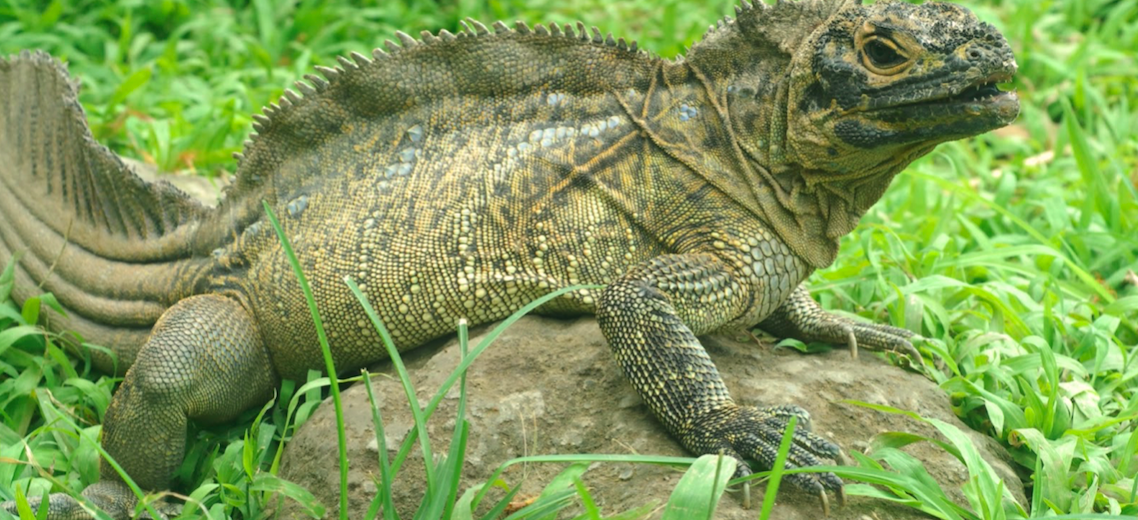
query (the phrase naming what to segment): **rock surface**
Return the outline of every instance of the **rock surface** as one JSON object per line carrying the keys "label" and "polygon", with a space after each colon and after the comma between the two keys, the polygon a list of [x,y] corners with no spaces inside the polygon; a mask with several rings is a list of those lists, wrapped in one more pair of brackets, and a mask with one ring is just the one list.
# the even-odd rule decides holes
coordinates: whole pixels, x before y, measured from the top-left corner
{"label": "rock surface", "polygon": [[[484,482],[502,462],[525,455],[595,453],[688,456],[666,433],[621,374],[592,318],[566,320],[527,316],[509,328],[472,366],[468,374],[468,419],[471,424],[462,488]],[[979,449],[1023,505],[1023,487],[1007,462],[1009,456],[994,442],[957,421],[942,390],[922,376],[893,367],[866,351],[855,361],[845,349],[812,356],[718,337],[702,338],[737,401],[746,404],[796,403],[811,411],[814,427],[850,451],[867,445],[873,435],[885,431],[905,431],[936,437],[933,427],[899,416],[885,414],[839,402],[846,398],[891,406],[950,422],[970,434]],[[322,404],[287,447],[280,475],[311,490],[328,508],[327,518],[337,516],[339,480],[334,411],[329,401]],[[681,475],[678,470],[658,466],[596,463],[583,478],[604,514],[611,515],[653,502],[662,507]],[[365,387],[359,383],[343,392],[350,469],[349,518],[362,518],[377,491],[373,482],[378,479],[377,446]],[[461,358],[456,339],[406,352],[405,360],[423,406],[446,379]],[[386,441],[391,457],[413,424],[401,387],[389,362],[373,368],[373,388],[385,422]],[[924,442],[904,448],[918,459],[956,502],[965,503],[959,488],[968,477],[965,468],[950,455]],[[396,505],[402,517],[410,518],[422,495],[422,462],[417,446],[395,482]],[[928,518],[913,511],[864,497],[851,497],[845,508],[833,507],[832,519]],[[512,486],[524,481],[522,494],[534,495],[565,466],[558,464],[515,465],[502,476]],[[789,520],[821,518],[818,499],[785,487],[772,517]],[[433,450],[445,453],[454,424],[458,392],[452,390],[428,424]],[[741,508],[741,492],[732,492],[720,502],[716,517],[728,519],[757,518],[757,511]],[[471,349],[490,328],[485,326],[472,332]],[[763,485],[752,488],[752,501],[761,505]],[[659,507],[649,518],[659,518]]]}
{"label": "rock surface", "polygon": [[208,207],[214,207],[218,204],[222,191],[230,183],[230,177],[219,177],[211,179],[191,172],[159,172],[155,165],[125,157],[119,157],[137,175],[148,182],[166,182],[173,185]]}

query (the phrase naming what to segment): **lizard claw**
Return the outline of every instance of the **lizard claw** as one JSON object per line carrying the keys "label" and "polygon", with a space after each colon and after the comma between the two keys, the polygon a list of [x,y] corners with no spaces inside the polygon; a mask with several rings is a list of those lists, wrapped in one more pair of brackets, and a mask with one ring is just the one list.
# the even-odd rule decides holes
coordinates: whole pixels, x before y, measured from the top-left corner
{"label": "lizard claw", "polygon": [[[823,516],[828,518],[830,515],[830,508],[827,494],[823,491],[819,496],[823,511]],[[836,490],[835,494],[838,500],[839,507],[844,507],[846,503],[846,496],[844,487]]]}
{"label": "lizard claw", "polygon": [[836,322],[835,325],[844,331],[846,338],[845,342],[850,348],[852,357],[856,359],[859,345],[863,345],[871,350],[882,351],[888,351],[909,356],[911,359],[919,361],[922,357],[909,340],[916,336],[912,331],[882,324],[864,323],[857,322],[826,313],[828,318]]}

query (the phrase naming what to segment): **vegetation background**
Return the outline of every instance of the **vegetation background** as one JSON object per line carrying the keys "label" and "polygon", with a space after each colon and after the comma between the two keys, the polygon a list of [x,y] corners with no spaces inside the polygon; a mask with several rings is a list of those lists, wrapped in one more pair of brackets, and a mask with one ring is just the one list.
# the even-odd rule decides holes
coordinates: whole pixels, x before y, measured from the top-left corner
{"label": "vegetation background", "polygon": [[[926,335],[930,373],[969,425],[1002,441],[1021,466],[1031,494],[1030,514],[1099,512],[1138,515],[1138,436],[1134,433],[1138,412],[1138,148],[1138,0],[1039,1],[1035,0],[972,0],[964,3],[1003,31],[1014,48],[1021,70],[1014,83],[1024,108],[1015,125],[969,141],[945,144],[900,175],[884,198],[845,242],[838,263],[814,276],[812,289],[825,306],[903,325]],[[39,47],[64,60],[83,84],[82,98],[96,138],[121,154],[182,175],[228,177],[251,124],[251,117],[316,64],[333,65],[335,56],[375,48],[396,31],[457,30],[461,18],[570,22],[583,20],[670,58],[683,51],[715,20],[731,12],[734,0],[483,0],[273,1],[177,0],[50,1],[9,0],[0,5],[0,56]],[[77,439],[78,431],[95,434],[117,379],[94,374],[84,362],[64,356],[56,339],[31,327],[49,296],[19,305],[6,300],[9,287],[0,282],[0,499],[8,500],[31,482],[33,494],[53,485],[29,466],[11,463],[33,457],[53,469],[58,485],[79,490],[97,477],[97,452]],[[199,431],[181,478],[187,489],[222,514],[249,518],[255,497],[232,466],[249,468],[241,447],[256,443],[267,468],[272,441],[245,435],[256,411],[246,421],[228,428]]]}

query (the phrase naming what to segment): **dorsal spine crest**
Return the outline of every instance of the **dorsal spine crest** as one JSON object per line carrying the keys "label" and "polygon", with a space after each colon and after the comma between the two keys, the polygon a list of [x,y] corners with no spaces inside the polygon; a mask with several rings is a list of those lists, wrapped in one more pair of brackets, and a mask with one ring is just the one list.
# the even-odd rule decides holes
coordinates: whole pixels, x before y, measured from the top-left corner
{"label": "dorsal spine crest", "polygon": [[[320,76],[309,74],[294,84],[296,91],[287,88],[276,102],[262,108],[263,114],[252,115],[254,132],[246,142],[243,151],[234,153],[239,166],[250,156],[248,148],[262,141],[265,134],[271,132],[277,121],[287,112],[328,91],[329,87],[342,80],[345,74],[353,74],[372,65],[377,61],[389,59],[410,49],[443,43],[466,37],[508,37],[515,35],[574,39],[627,52],[640,54],[637,43],[603,33],[596,27],[588,27],[581,21],[571,24],[535,24],[532,28],[523,21],[514,22],[513,29],[500,20],[492,24],[493,32],[485,24],[473,19],[459,21],[464,30],[456,35],[444,29],[435,34],[422,30],[420,41],[402,31],[395,31],[395,38],[399,41],[385,40],[382,46],[374,49],[369,58],[357,52],[350,53],[348,57],[340,56],[336,58],[337,67],[315,66],[315,70]],[[250,180],[238,178],[238,185]]]}

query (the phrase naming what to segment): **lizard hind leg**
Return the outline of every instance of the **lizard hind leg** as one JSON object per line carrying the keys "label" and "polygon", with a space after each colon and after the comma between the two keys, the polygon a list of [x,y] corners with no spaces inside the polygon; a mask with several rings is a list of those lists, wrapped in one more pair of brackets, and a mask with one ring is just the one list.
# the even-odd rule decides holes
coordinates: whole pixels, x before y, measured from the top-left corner
{"label": "lizard hind leg", "polygon": [[[165,489],[183,457],[187,419],[221,422],[234,418],[241,412],[270,398],[279,381],[267,350],[262,343],[252,318],[240,303],[231,298],[213,294],[195,296],[178,302],[162,316],[107,410],[103,430],[103,446],[141,487],[148,489]],[[113,478],[114,472],[105,463],[100,471],[103,478]]]}
{"label": "lizard hind leg", "polygon": [[[165,490],[184,457],[187,420],[192,419],[213,422],[230,420],[244,410],[267,400],[279,385],[279,380],[252,318],[240,303],[231,298],[213,294],[196,296],[179,301],[162,315],[115,395],[105,415],[102,445],[143,490]],[[100,468],[101,481],[87,488],[83,494],[87,501],[115,518],[128,518],[134,512],[136,498],[110,465],[103,461]],[[49,519],[88,518],[76,502],[66,495],[57,494],[50,497]],[[0,509],[13,509],[14,503],[0,504]]]}

